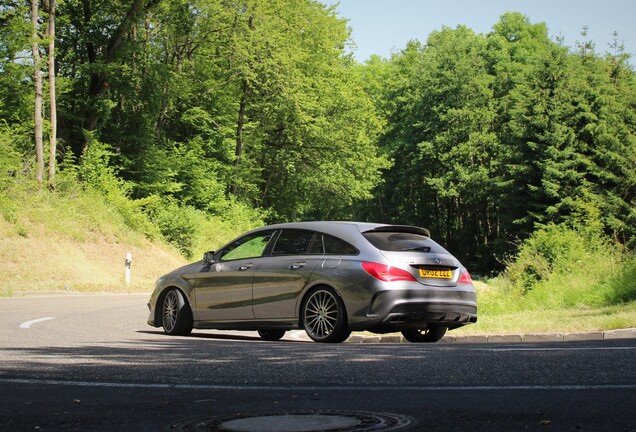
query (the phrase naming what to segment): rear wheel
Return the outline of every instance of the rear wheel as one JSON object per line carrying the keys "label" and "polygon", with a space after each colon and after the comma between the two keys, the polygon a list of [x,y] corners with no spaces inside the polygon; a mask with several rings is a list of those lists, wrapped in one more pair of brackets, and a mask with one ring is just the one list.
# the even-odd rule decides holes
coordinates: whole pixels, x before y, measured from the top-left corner
{"label": "rear wheel", "polygon": [[337,294],[332,290],[328,288],[319,288],[310,292],[303,303],[301,321],[303,327],[310,338],[316,342],[337,343],[342,342],[348,338],[351,332],[348,326],[346,312],[343,302]]}
{"label": "rear wheel", "polygon": [[263,340],[268,341],[277,341],[279,340],[285,335],[286,331],[284,330],[273,329],[269,329],[267,330],[258,330],[259,335]]}
{"label": "rear wheel", "polygon": [[165,333],[172,335],[189,335],[193,327],[193,320],[191,311],[189,306],[186,302],[181,291],[174,289],[169,290],[164,298],[162,308],[162,325]]}
{"label": "rear wheel", "polygon": [[414,343],[427,342],[429,343],[436,342],[442,339],[445,334],[447,330],[447,327],[441,326],[438,326],[425,329],[406,329],[402,331],[402,335],[410,342]]}

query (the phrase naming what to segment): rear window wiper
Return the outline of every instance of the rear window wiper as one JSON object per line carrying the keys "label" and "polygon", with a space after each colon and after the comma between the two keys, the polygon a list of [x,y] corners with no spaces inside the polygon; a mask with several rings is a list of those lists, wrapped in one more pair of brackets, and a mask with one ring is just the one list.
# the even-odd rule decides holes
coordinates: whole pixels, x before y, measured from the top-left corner
{"label": "rear window wiper", "polygon": [[427,246],[417,246],[415,247],[410,247],[401,249],[401,251],[415,251],[426,252],[430,252],[431,248]]}

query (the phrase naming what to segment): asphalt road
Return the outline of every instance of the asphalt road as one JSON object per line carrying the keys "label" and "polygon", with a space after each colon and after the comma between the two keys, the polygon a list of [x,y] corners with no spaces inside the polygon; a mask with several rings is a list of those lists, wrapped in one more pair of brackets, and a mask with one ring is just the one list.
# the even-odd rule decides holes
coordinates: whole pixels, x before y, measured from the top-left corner
{"label": "asphalt road", "polygon": [[[636,339],[549,343],[483,344],[351,344],[325,345],[302,341],[294,334],[277,343],[261,341],[255,333],[233,333],[195,330],[191,337],[169,337],[145,324],[147,295],[105,296],[0,298],[0,431],[219,431],[231,420],[278,415],[344,418],[386,416],[388,423],[372,428],[330,427],[332,431],[375,430],[444,431],[636,431]],[[297,430],[325,430],[301,426]]]}

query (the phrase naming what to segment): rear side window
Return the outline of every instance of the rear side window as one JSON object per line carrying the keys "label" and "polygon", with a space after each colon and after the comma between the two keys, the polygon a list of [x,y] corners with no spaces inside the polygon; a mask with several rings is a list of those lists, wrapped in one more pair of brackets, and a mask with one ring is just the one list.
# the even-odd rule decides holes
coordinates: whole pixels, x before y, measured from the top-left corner
{"label": "rear side window", "polygon": [[279,236],[272,251],[272,255],[297,255],[306,254],[310,245],[312,239],[314,235],[314,233],[310,231],[300,230],[283,230]]}
{"label": "rear side window", "polygon": [[359,253],[357,249],[348,243],[338,238],[323,234],[317,233],[309,253],[314,254],[339,255],[356,255]]}
{"label": "rear side window", "polygon": [[399,252],[447,253],[448,252],[428,237],[414,233],[394,232],[376,232],[371,231],[363,233],[363,236],[374,246],[379,249],[384,251]]}

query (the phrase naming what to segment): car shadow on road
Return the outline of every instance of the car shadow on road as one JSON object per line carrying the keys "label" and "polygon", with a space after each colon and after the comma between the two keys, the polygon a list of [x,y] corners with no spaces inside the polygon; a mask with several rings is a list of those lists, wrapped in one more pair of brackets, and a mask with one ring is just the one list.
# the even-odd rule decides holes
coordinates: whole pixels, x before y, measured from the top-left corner
{"label": "car shadow on road", "polygon": [[[196,331],[187,336],[178,336],[180,338],[186,338],[209,339],[217,340],[240,341],[256,341],[265,342],[258,336],[252,336],[241,333],[234,334],[228,333],[217,333]],[[135,333],[142,334],[147,334],[160,336],[169,338],[174,336],[170,336],[161,331],[143,330],[139,330]],[[279,343],[305,343],[308,341],[298,340],[283,339],[274,342]]]}

